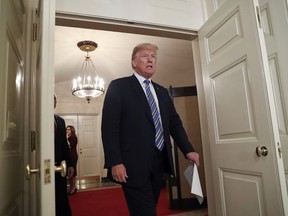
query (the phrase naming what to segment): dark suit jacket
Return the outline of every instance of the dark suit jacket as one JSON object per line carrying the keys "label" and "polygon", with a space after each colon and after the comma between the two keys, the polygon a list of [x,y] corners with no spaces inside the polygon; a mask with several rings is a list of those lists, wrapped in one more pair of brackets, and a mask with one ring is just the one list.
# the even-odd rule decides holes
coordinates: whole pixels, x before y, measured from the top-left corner
{"label": "dark suit jacket", "polygon": [[[55,166],[59,166],[63,160],[65,160],[67,165],[67,169],[69,168],[68,167],[72,166],[71,161],[68,144],[67,145],[66,132],[66,128],[64,119],[56,115],[54,115],[54,117],[57,127],[55,127],[54,149],[55,159]],[[56,211],[56,216],[61,216],[63,215],[68,216],[72,215],[71,213],[71,209],[69,205],[68,197],[67,192],[67,182],[66,177],[62,177],[60,173],[58,172],[56,173],[55,174],[55,189]]]}
{"label": "dark suit jacket", "polygon": [[[111,82],[108,88],[104,102],[102,121],[102,137],[105,156],[105,163],[104,167],[109,169],[114,165],[123,163],[125,165],[128,177],[127,184],[133,186],[140,186],[146,183],[149,179],[155,148],[155,129],[149,105],[144,92],[139,82],[133,74],[132,76],[118,79]],[[174,175],[172,155],[172,146],[170,140],[171,135],[184,155],[194,150],[188,138],[168,92],[164,87],[152,82],[158,98],[164,132],[165,147],[163,151],[167,154],[168,162],[165,171]]]}
{"label": "dark suit jacket", "polygon": [[67,167],[72,166],[71,159],[67,142],[66,135],[66,127],[64,119],[58,116],[59,115],[54,115],[55,120],[57,125],[57,129],[55,131],[55,138],[54,142],[55,144],[54,148],[55,152],[55,165],[59,166],[60,165],[62,160],[65,160],[67,165]]}

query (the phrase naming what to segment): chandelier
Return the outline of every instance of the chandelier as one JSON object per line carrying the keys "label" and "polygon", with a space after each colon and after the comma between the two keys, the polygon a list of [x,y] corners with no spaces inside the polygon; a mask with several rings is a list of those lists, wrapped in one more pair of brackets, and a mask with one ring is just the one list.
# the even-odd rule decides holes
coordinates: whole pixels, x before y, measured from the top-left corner
{"label": "chandelier", "polygon": [[73,80],[72,93],[75,96],[82,98],[86,98],[87,102],[90,103],[91,99],[94,98],[98,97],[104,93],[104,81],[99,76],[89,54],[89,52],[90,52],[94,51],[98,46],[96,42],[90,41],[84,40],[86,41],[81,41],[77,43],[77,45],[80,49],[82,51],[87,53],[81,68],[81,73],[78,77]]}

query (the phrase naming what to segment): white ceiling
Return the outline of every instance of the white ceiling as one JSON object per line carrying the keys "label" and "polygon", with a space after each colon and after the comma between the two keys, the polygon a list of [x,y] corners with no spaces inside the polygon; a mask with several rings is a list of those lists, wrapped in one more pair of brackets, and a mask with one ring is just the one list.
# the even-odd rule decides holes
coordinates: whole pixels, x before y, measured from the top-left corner
{"label": "white ceiling", "polygon": [[[159,48],[158,53],[158,64],[157,72],[152,79],[166,87],[172,85],[176,87],[183,86],[190,86],[195,84],[194,75],[192,50],[191,40],[186,40],[155,36],[144,35],[110,31],[61,26],[57,25],[55,29],[55,85],[64,82],[72,82],[73,78],[78,76],[86,54],[77,47],[77,42],[84,40],[92,40],[98,44],[98,48],[94,51],[90,53],[93,62],[100,76],[104,79],[106,89],[111,80],[119,77],[131,75],[133,72],[131,68],[131,53],[133,49],[137,44],[145,42],[156,44]],[[66,95],[71,93],[71,86],[66,89],[62,89]]]}

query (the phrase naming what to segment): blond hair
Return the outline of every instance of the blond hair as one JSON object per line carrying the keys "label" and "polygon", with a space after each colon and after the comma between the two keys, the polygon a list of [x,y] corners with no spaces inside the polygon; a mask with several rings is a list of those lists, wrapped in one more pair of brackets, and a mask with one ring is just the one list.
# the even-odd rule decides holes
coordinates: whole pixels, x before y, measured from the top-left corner
{"label": "blond hair", "polygon": [[150,49],[156,52],[158,49],[158,47],[156,45],[148,43],[141,43],[140,45],[139,43],[136,47],[135,46],[133,50],[131,59],[133,60],[138,52],[141,50],[146,49]]}

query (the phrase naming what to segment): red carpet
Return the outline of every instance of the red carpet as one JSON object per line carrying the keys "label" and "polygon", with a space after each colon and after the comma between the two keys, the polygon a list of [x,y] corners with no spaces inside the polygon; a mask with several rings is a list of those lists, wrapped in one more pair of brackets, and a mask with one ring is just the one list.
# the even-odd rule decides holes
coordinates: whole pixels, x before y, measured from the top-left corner
{"label": "red carpet", "polygon": [[[69,196],[70,203],[72,210],[73,216],[128,216],[129,214],[128,210],[122,190],[122,188],[111,188],[107,189],[100,189],[91,191],[79,192],[75,195]],[[170,210],[169,207],[168,195],[165,189],[162,189],[157,210],[157,216],[165,216],[180,213],[186,211],[180,210]]]}

